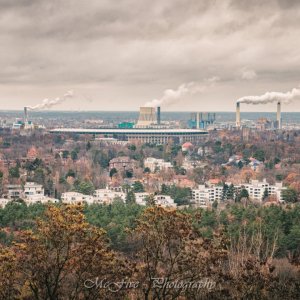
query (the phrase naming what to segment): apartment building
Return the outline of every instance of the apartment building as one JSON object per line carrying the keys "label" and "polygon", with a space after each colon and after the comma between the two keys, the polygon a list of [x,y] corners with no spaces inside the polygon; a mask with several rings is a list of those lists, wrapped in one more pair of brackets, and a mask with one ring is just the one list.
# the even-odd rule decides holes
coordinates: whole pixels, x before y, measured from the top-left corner
{"label": "apartment building", "polygon": [[244,188],[247,190],[251,199],[259,201],[262,201],[266,190],[267,190],[269,196],[276,196],[279,202],[284,202],[282,194],[282,190],[286,190],[286,187],[283,187],[282,182],[271,185],[265,180],[267,179],[263,179],[263,181],[253,180],[251,180],[249,184],[242,184],[238,186],[239,189]]}
{"label": "apartment building", "polygon": [[213,203],[214,201],[218,201],[218,202],[222,200],[223,192],[223,186],[217,185],[205,186],[207,185],[199,185],[197,189],[193,189],[192,192],[192,199],[194,203],[200,206],[207,206],[209,203]]}
{"label": "apartment building", "polygon": [[[235,194],[245,188],[248,192],[250,199],[258,201],[262,201],[266,190],[267,190],[269,196],[276,196],[279,202],[284,202],[282,192],[287,188],[282,186],[282,182],[271,185],[264,179],[263,181],[253,180],[248,183],[239,184],[234,186]],[[208,185],[199,185],[197,189],[192,189],[192,199],[194,203],[200,206],[204,206],[215,201],[221,201],[223,198],[223,194],[224,190],[222,185],[206,184]],[[232,183],[227,183],[228,186]]]}

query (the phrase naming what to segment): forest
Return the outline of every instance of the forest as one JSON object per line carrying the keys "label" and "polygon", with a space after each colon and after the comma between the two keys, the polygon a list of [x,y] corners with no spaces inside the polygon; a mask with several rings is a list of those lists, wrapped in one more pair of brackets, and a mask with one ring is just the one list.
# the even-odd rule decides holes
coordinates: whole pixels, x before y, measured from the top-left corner
{"label": "forest", "polygon": [[[299,299],[300,233],[300,206],[296,204],[283,206],[273,205],[266,207],[236,203],[221,211],[196,209],[174,210],[150,205],[146,207],[116,201],[110,205],[73,206],[36,204],[28,206],[21,202],[12,202],[0,210],[1,240],[0,269],[0,299],[174,299],[180,297],[185,299]],[[156,287],[154,278],[166,278],[171,282],[196,282],[205,278],[214,283],[212,288],[204,287],[200,289]],[[101,288],[86,288],[85,282],[100,277],[110,282],[124,281],[139,283],[133,287],[123,285],[117,292]]]}

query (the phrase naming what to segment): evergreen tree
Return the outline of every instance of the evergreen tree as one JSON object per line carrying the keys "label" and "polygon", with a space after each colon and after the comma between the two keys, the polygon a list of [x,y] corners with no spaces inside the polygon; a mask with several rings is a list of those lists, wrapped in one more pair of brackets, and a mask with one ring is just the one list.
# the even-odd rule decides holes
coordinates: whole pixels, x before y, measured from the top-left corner
{"label": "evergreen tree", "polygon": [[134,192],[131,190],[127,192],[126,197],[126,204],[132,204],[136,202],[136,200]]}
{"label": "evergreen tree", "polygon": [[263,200],[267,199],[269,195],[268,189],[266,188],[265,188],[263,196]]}

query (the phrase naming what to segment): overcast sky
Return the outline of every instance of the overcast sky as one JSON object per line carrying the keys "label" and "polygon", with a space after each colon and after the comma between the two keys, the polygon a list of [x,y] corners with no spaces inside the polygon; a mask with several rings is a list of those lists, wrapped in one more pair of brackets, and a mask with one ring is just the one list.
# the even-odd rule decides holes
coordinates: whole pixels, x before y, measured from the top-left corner
{"label": "overcast sky", "polygon": [[[175,103],[164,106],[162,110],[207,111],[233,111],[236,99],[243,96],[258,95],[268,91],[287,91],[300,85],[300,1],[295,0],[88,0],[0,0],[0,109],[21,109],[25,105],[37,105],[45,98],[53,99],[63,95],[72,88],[75,96],[54,108],[60,110],[136,110],[146,102],[161,98],[165,89],[176,89],[180,84],[192,82],[205,86],[209,79],[215,77],[220,78],[213,85],[209,85],[198,93],[186,94]],[[243,111],[276,111],[273,104],[256,106],[244,105]],[[282,107],[284,111],[300,111],[300,101]]]}

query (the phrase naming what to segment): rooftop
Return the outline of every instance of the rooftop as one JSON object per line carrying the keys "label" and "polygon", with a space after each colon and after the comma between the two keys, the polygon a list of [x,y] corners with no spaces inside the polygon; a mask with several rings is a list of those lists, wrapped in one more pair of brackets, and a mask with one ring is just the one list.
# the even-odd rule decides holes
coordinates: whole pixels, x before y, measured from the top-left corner
{"label": "rooftop", "polygon": [[208,131],[197,129],[116,129],[104,129],[106,128],[100,129],[94,129],[74,128],[58,128],[50,130],[51,133],[73,133],[94,134],[104,134],[109,133],[114,134],[131,134],[129,133],[138,134],[153,134],[157,133],[168,134],[206,134],[207,132]]}

